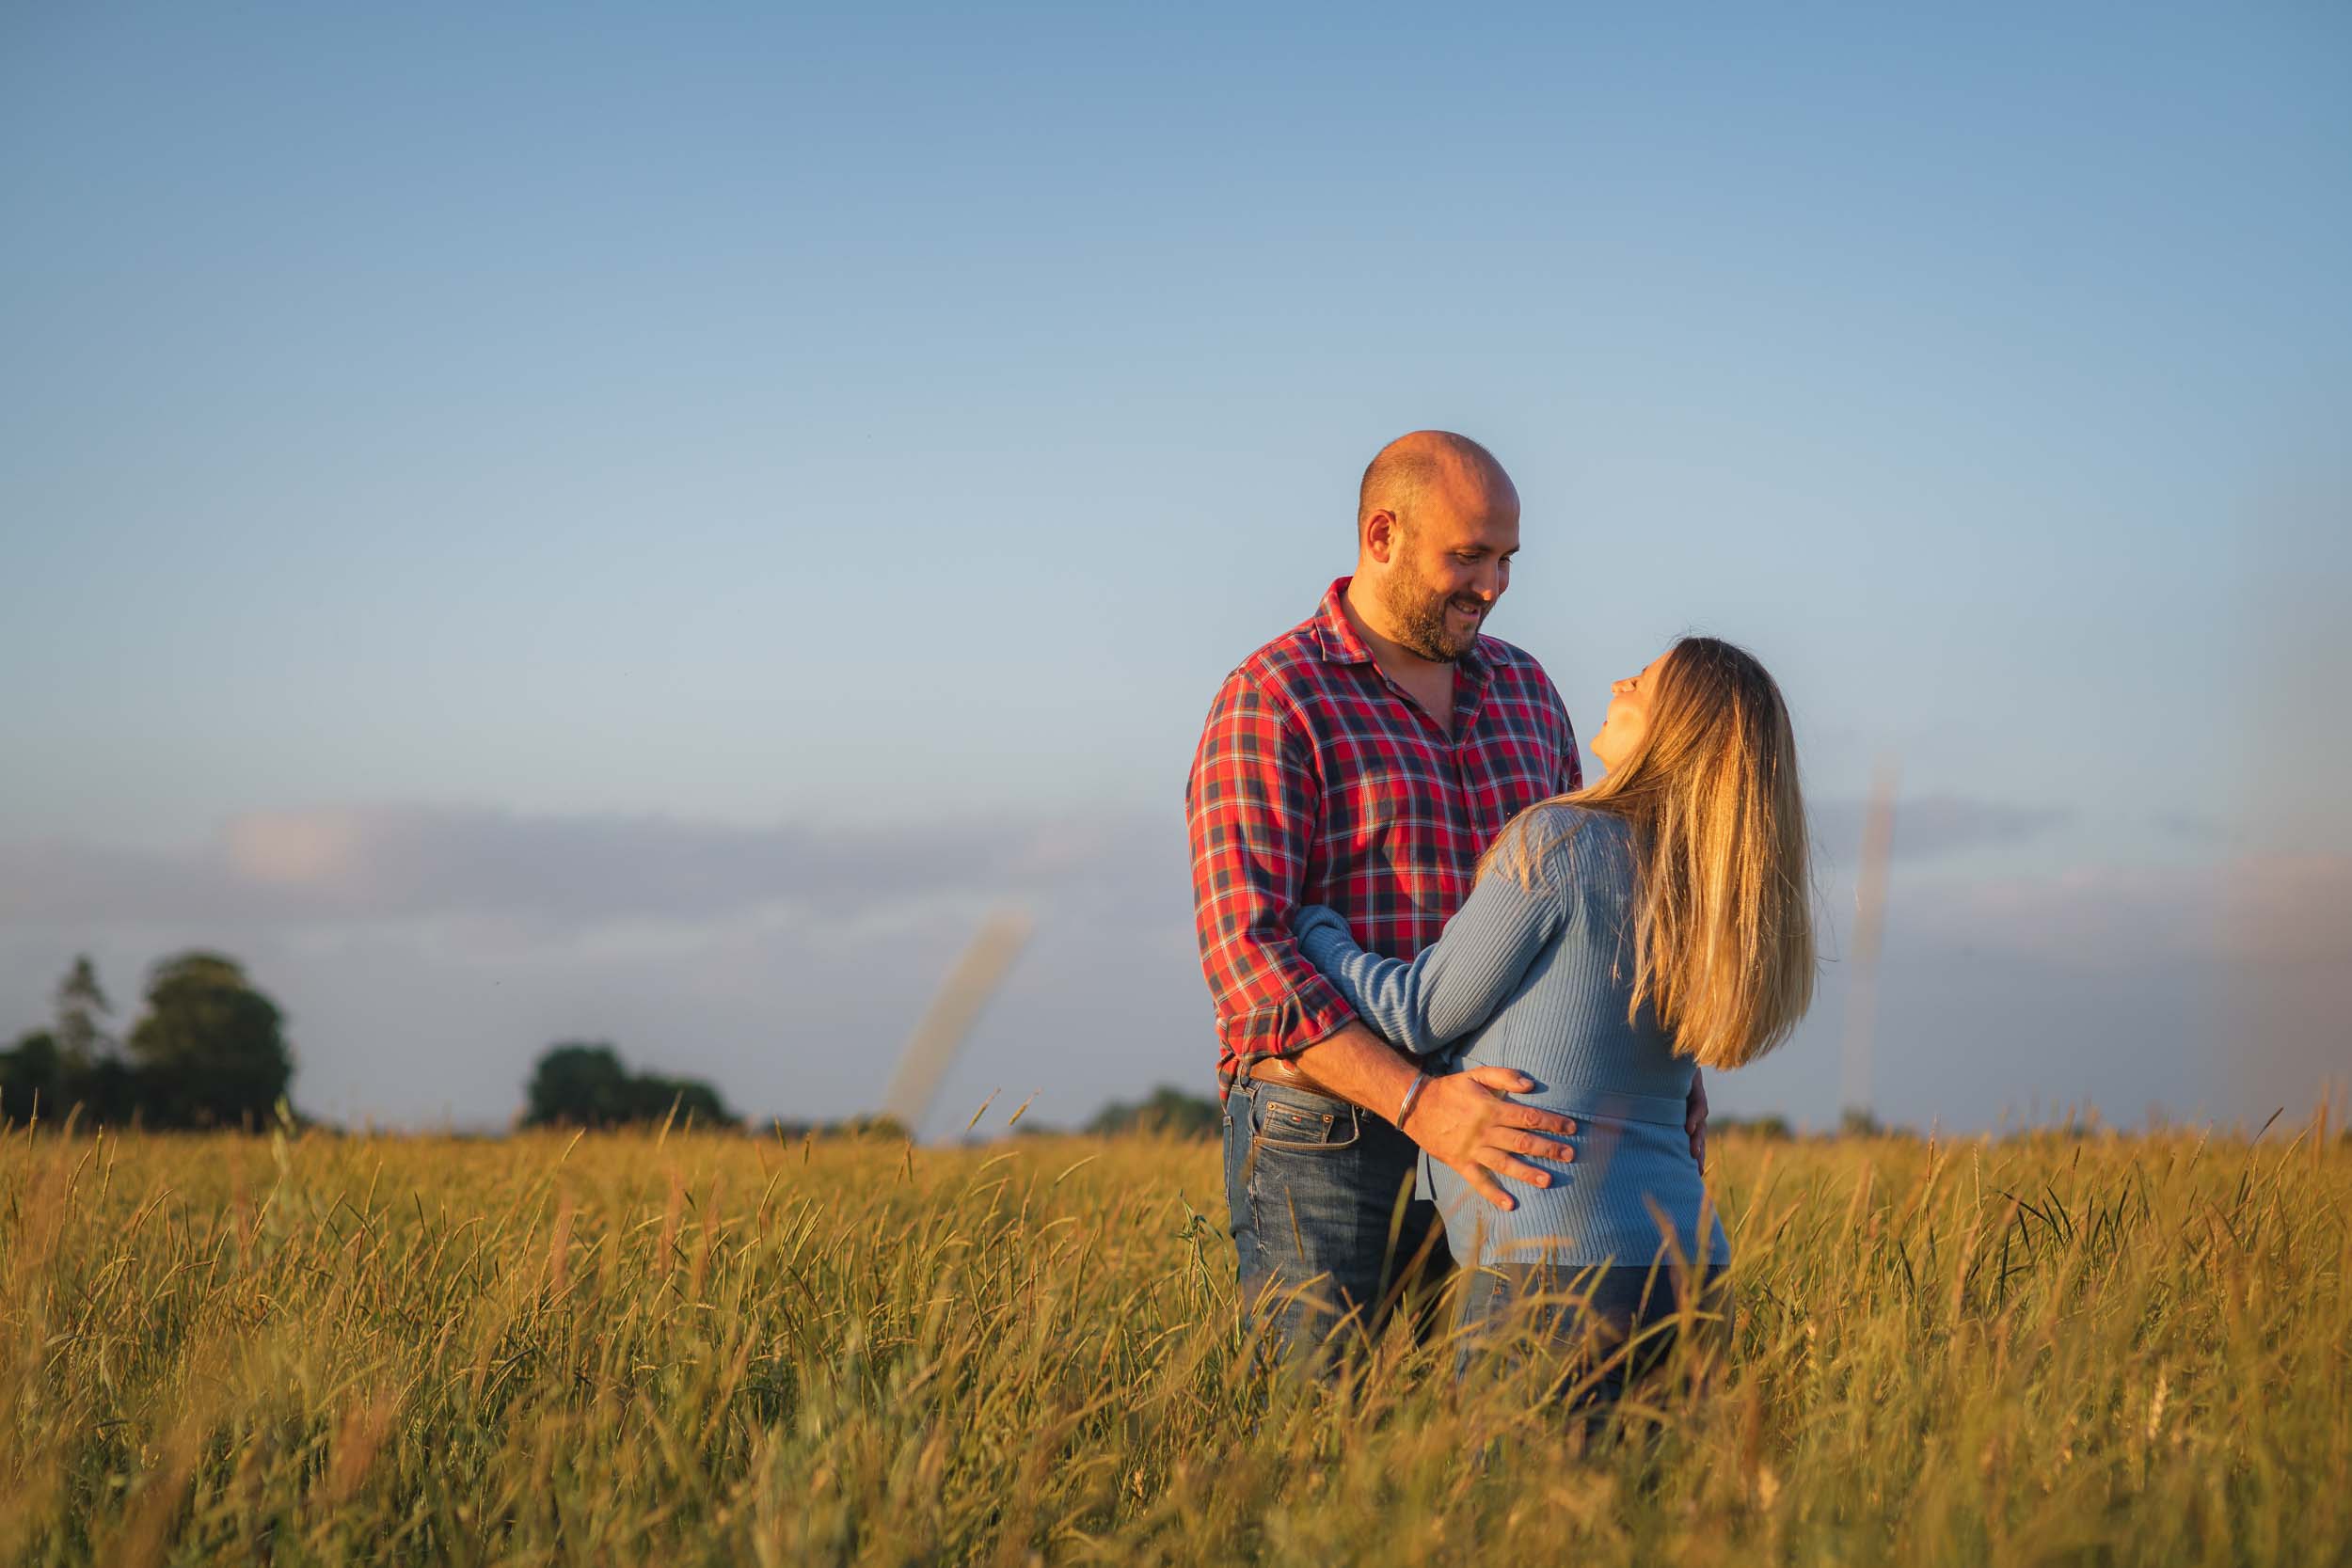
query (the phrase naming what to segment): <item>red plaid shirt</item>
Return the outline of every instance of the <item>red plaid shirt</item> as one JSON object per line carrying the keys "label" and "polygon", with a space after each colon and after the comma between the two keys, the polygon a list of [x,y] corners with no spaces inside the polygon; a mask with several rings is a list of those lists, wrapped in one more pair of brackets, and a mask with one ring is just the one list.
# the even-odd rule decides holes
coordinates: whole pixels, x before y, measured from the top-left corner
{"label": "red plaid shirt", "polygon": [[1581,783],[1577,743],[1562,699],[1534,658],[1508,643],[1485,636],[1457,663],[1454,736],[1383,673],[1341,608],[1350,578],[1334,581],[1314,616],[1262,648],[1225,679],[1208,717],[1186,786],[1198,939],[1217,1020],[1221,1093],[1262,1057],[1293,1055],[1336,1032],[1356,1014],[1295,947],[1291,919],[1302,905],[1322,903],[1343,914],[1362,947],[1406,959],[1433,942],[1469,894],[1478,855],[1514,815]]}

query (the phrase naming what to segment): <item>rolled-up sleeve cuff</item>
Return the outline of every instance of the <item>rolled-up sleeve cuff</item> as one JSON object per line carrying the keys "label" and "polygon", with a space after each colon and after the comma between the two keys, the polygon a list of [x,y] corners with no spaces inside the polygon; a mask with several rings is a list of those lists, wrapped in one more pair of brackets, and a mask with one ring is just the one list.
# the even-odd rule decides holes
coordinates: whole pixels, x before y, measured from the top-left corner
{"label": "rolled-up sleeve cuff", "polygon": [[1356,1021],[1358,1014],[1327,983],[1318,979],[1314,985],[1278,1004],[1250,1009],[1221,1020],[1219,1029],[1240,1073],[1245,1074],[1258,1059],[1295,1055]]}

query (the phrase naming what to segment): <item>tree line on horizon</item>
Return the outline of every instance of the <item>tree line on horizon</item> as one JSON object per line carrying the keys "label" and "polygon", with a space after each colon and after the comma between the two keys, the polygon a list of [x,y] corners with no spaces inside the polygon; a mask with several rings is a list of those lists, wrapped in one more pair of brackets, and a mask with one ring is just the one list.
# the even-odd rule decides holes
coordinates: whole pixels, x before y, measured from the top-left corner
{"label": "tree line on horizon", "polygon": [[[119,1040],[105,1026],[113,1009],[89,957],[77,957],[55,993],[51,1024],[28,1031],[0,1055],[0,1126],[11,1121],[64,1122],[77,1108],[86,1124],[168,1129],[240,1128],[305,1121],[286,1101],[295,1066],[278,1005],[252,983],[239,961],[210,950],[190,950],[158,961],[149,975],[143,1013]],[[631,1069],[610,1042],[564,1041],[547,1048],[534,1063],[516,1126],[603,1130],[661,1124],[739,1130],[745,1123],[708,1081]],[[1106,1103],[1081,1130],[1092,1135],[1148,1133],[1202,1140],[1221,1136],[1224,1111],[1219,1100],[1162,1084],[1141,1101]],[[886,1117],[794,1121],[778,1117],[761,1119],[757,1131],[791,1138],[857,1134],[904,1136],[910,1132]],[[1795,1135],[1786,1118],[1771,1115],[1745,1121],[1718,1115],[1713,1126],[1774,1140]],[[1851,1135],[1880,1132],[1876,1121],[1851,1114],[1839,1131]],[[1015,1131],[1034,1134],[1055,1130],[1029,1124]]]}
{"label": "tree line on horizon", "polygon": [[52,1024],[26,1032],[0,1054],[0,1120],[63,1120],[77,1107],[91,1124],[134,1124],[161,1129],[225,1128],[265,1123],[278,1110],[294,1072],[294,1055],[284,1037],[282,1010],[252,984],[238,961],[209,950],[190,950],[159,961],[150,973],[143,1013],[119,1040],[105,1026],[113,1009],[89,958],[78,956],[55,994]]}
{"label": "tree line on horizon", "polygon": [[[25,1031],[0,1054],[0,1125],[33,1121],[169,1130],[230,1129],[310,1123],[287,1100],[297,1063],[285,1037],[283,1010],[252,982],[240,961],[212,950],[192,950],[164,958],[150,971],[143,1013],[120,1037],[107,1028],[115,1009],[88,956],[78,956],[56,990],[50,1023]],[[516,1126],[605,1130],[667,1123],[718,1129],[740,1129],[745,1123],[708,1081],[629,1069],[612,1043],[573,1040],[550,1045],[534,1062]],[[1113,1102],[1086,1125],[1089,1132],[1159,1131],[1184,1135],[1216,1135],[1221,1115],[1216,1101],[1163,1086],[1138,1106]],[[851,1135],[907,1136],[909,1131],[886,1116],[805,1120],[776,1117],[762,1119],[758,1131],[789,1138]]]}

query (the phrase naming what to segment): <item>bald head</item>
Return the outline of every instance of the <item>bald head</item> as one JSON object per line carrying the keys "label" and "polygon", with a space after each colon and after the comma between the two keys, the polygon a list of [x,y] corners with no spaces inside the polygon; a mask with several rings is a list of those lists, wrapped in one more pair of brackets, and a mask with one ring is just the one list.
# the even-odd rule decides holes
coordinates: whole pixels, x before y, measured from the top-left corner
{"label": "bald head", "polygon": [[1359,536],[1375,515],[1384,512],[1407,528],[1424,505],[1435,501],[1448,510],[1482,514],[1506,508],[1516,515],[1518,504],[1516,489],[1500,462],[1479,443],[1451,432],[1425,430],[1408,434],[1386,445],[1368,465],[1359,486]]}
{"label": "bald head", "polygon": [[1509,583],[1512,558],[1518,548],[1520,502],[1511,480],[1489,451],[1465,436],[1444,432],[1421,430],[1393,441],[1376,455],[1363,476],[1359,496],[1358,568],[1349,589],[1349,605],[1369,627],[1402,655],[1435,662],[1451,662],[1474,646],[1486,617]]}

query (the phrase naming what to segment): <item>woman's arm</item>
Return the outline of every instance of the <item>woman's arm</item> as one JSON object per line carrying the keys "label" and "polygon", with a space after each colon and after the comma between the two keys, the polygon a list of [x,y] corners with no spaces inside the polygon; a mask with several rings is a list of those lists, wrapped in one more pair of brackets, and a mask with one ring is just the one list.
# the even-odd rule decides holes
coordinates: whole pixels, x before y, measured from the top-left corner
{"label": "woman's arm", "polygon": [[1508,872],[1498,871],[1482,879],[1436,942],[1409,962],[1370,954],[1356,944],[1343,917],[1319,906],[1303,911],[1295,926],[1301,953],[1327,976],[1362,1019],[1401,1049],[1419,1054],[1432,1053],[1483,1022],[1518,984],[1535,957],[1559,933],[1564,905],[1560,892],[1544,877],[1533,892]]}

